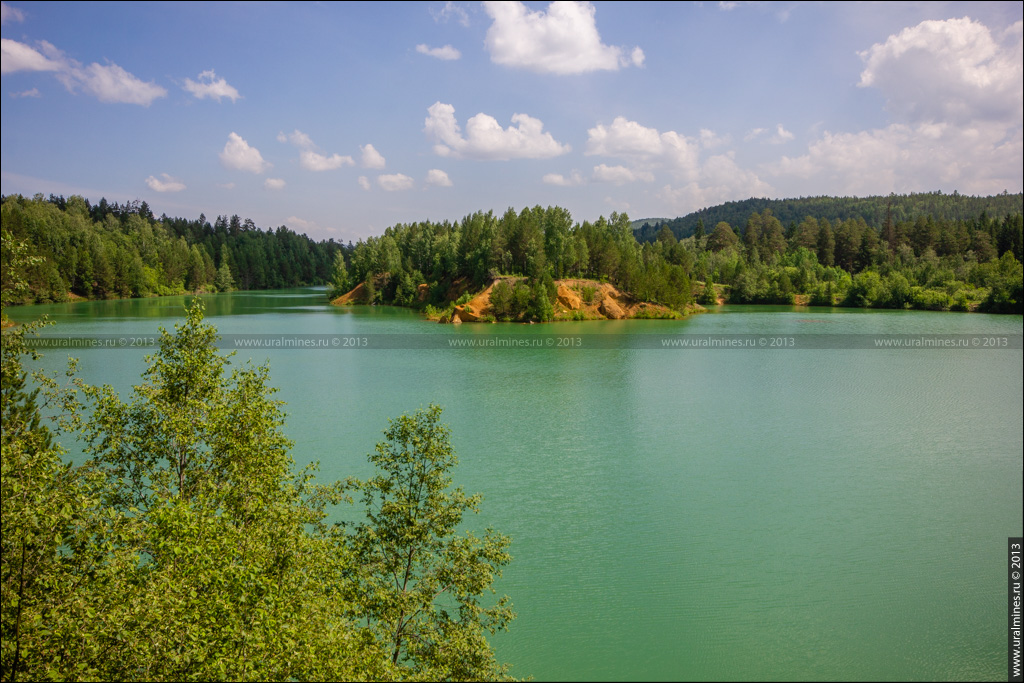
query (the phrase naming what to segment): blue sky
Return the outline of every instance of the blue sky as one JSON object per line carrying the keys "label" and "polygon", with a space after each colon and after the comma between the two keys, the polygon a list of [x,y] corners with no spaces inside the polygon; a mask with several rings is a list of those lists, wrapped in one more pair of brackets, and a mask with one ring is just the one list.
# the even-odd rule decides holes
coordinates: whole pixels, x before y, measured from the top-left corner
{"label": "blue sky", "polygon": [[93,201],[145,199],[157,214],[191,217],[238,213],[265,228],[283,225],[320,239],[356,240],[403,221],[458,219],[472,211],[558,204],[580,221],[622,210],[634,218],[676,216],[719,203],[756,196],[864,195],[938,190],[974,194],[1022,191],[1023,3],[773,3],[769,2],[627,3],[47,3],[4,1],[2,29],[2,133],[0,190],[5,194],[81,194]]}

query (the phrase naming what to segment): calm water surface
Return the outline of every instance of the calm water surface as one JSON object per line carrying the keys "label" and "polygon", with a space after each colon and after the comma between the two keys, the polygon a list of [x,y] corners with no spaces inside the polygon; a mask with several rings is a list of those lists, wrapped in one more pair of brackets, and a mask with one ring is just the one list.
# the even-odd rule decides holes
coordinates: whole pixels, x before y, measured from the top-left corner
{"label": "calm water surface", "polygon": [[[1006,538],[1022,532],[1022,351],[1018,350],[897,350],[465,349],[423,348],[404,350],[279,350],[239,353],[236,360],[270,361],[272,381],[287,404],[296,463],[320,460],[322,479],[368,475],[367,457],[389,418],[431,403],[443,404],[461,462],[455,481],[486,498],[474,529],[490,525],[512,536],[514,560],[497,588],[512,597],[519,615],[510,632],[495,639],[500,659],[513,664],[513,674],[541,679],[931,680],[1004,678],[1006,669]],[[208,318],[224,334],[417,334],[474,336],[557,334],[1022,334],[1021,316],[787,308],[727,307],[683,321],[634,321],[537,325],[435,326],[402,309],[325,307],[321,290],[307,289],[206,297]],[[19,319],[47,313],[65,334],[150,334],[183,318],[184,298],[30,307],[14,311]],[[142,350],[76,351],[85,379],[126,389],[140,380]],[[56,370],[67,355],[51,350],[41,363]]]}

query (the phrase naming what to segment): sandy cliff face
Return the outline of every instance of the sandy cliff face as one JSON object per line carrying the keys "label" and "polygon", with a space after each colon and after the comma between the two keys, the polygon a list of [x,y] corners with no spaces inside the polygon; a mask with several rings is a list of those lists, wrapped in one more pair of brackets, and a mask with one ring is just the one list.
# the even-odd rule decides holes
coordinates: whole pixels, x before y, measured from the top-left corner
{"label": "sandy cliff face", "polygon": [[360,283],[354,288],[348,292],[336,298],[330,302],[333,305],[362,304],[367,303],[367,293],[364,284]]}
{"label": "sandy cliff face", "polygon": [[[662,305],[639,301],[610,284],[591,280],[569,279],[556,281],[557,293],[553,304],[556,320],[590,320],[640,318],[661,318],[678,317],[677,313]],[[455,308],[450,318],[445,316],[439,321],[446,323],[479,322],[493,320],[493,313],[490,298],[494,285],[503,280],[513,284],[524,278],[502,277],[494,280],[468,302]],[[337,305],[366,303],[367,297],[364,285],[360,284],[349,292],[330,302]],[[420,285],[418,293],[422,302],[427,294],[427,285]],[[701,310],[695,306],[693,310]]]}
{"label": "sandy cliff face", "polygon": [[[673,317],[673,312],[665,306],[637,301],[611,284],[588,280],[560,280],[555,283],[558,290],[554,302],[555,320],[578,320],[623,319],[637,317]],[[490,295],[495,284],[502,279],[513,282],[521,278],[501,278],[495,280],[465,305],[456,307],[453,317],[457,316],[462,322],[476,322],[486,319],[493,314],[490,303]]]}

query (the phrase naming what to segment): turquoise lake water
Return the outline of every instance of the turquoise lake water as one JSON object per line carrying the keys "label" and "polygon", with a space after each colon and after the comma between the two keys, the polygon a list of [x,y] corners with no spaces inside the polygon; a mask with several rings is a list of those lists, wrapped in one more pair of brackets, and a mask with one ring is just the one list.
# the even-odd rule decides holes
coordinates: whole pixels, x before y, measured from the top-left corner
{"label": "turquoise lake water", "polygon": [[[335,335],[398,348],[240,349],[236,360],[267,360],[289,415],[287,426],[297,464],[320,460],[323,480],[369,474],[366,459],[390,418],[434,402],[443,406],[460,461],[455,483],[485,496],[481,514],[469,524],[480,531],[489,524],[513,538],[513,559],[497,589],[511,596],[519,618],[494,641],[501,660],[513,664],[512,674],[546,679],[989,680],[1006,676],[1006,538],[1022,535],[1022,320],[1021,316],[779,307],[725,307],[684,320],[441,326],[405,309],[325,306],[322,289],[271,291],[206,296],[207,320],[227,335]],[[183,318],[184,297],[26,307],[11,312],[19,320],[45,313],[57,323],[46,334],[143,336]],[[145,349],[75,350],[85,380],[126,389],[139,381]],[[937,335],[1011,336],[1017,348],[854,348],[869,335]],[[795,348],[658,348],[657,339],[680,337],[797,339]],[[568,345],[450,348],[450,339],[546,340],[553,337]],[[838,348],[802,348],[813,335],[836,335]],[[49,349],[40,365],[59,370],[68,354]]]}

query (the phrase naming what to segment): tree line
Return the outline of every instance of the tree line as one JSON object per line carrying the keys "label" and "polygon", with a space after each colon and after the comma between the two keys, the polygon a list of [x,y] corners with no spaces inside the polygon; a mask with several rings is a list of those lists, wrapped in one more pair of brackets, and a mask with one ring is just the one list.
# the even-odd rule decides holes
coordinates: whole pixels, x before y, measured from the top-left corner
{"label": "tree line", "polygon": [[370,302],[409,306],[440,305],[452,299],[453,284],[461,281],[479,289],[502,274],[525,277],[520,285],[505,285],[496,301],[508,319],[550,320],[556,278],[591,278],[610,282],[639,298],[681,310],[692,301],[773,304],[808,303],[812,305],[1001,312],[1021,312],[1022,213],[993,218],[984,210],[968,220],[920,214],[913,220],[896,220],[892,211],[877,230],[861,216],[840,220],[806,215],[786,227],[770,208],[748,214],[737,228],[722,220],[708,231],[699,217],[691,235],[680,240],[670,225],[663,224],[652,241],[639,241],[624,213],[576,224],[562,207],[536,207],[496,214],[480,211],[455,222],[399,224],[336,255],[331,296],[363,283]]}
{"label": "tree line", "polygon": [[[923,215],[912,221],[884,223],[878,231],[860,217],[837,222],[808,216],[787,228],[768,210],[750,215],[740,231],[722,220],[706,236],[699,222],[693,236],[684,240],[695,256],[693,278],[707,283],[700,295],[705,302],[722,295],[731,303],[791,304],[799,300],[812,305],[940,310],[975,310],[1020,313],[1022,305],[1021,282],[1022,215],[1018,213],[991,220],[984,211],[972,220],[937,219]],[[664,225],[657,240],[673,244],[675,235]],[[724,286],[716,290],[707,282]]]}
{"label": "tree line", "polygon": [[[633,230],[627,215],[618,213],[592,221],[574,222],[568,210],[557,206],[477,212],[458,220],[400,223],[357,243],[316,242],[283,227],[264,231],[238,216],[191,220],[153,216],[145,203],[91,205],[82,197],[6,197],[0,209],[4,228],[29,245],[30,254],[41,258],[18,275],[30,284],[26,301],[62,300],[70,293],[88,297],[141,296],[230,289],[256,289],[328,283],[332,297],[363,283],[368,302],[408,306],[447,306],[463,292],[476,290],[504,275],[523,279],[498,295],[505,319],[551,319],[557,279],[584,278],[607,281],[641,299],[682,311],[692,302],[779,303],[943,310],[1021,311],[1022,214],[1020,194],[981,198],[931,193],[898,197],[834,198],[733,202],[670,222]],[[769,205],[740,217],[737,211],[764,204],[781,205],[792,219],[782,220]],[[703,222],[717,214],[735,216],[735,221]]]}
{"label": "tree line", "polygon": [[48,197],[5,196],[0,205],[0,222],[13,239],[26,243],[30,257],[40,257],[16,275],[28,284],[24,302],[64,301],[73,296],[89,298],[138,297],[236,289],[264,289],[323,284],[329,279],[335,254],[343,248],[332,240],[316,242],[283,226],[262,231],[249,219],[242,220],[238,215],[217,217],[212,224],[202,215],[197,219],[154,217],[146,202],[109,203],[104,199],[94,206],[84,197]]}
{"label": "tree line", "polygon": [[720,222],[726,222],[733,226],[743,226],[752,213],[761,213],[767,209],[786,226],[800,223],[807,215],[834,223],[860,218],[880,232],[886,223],[914,222],[919,216],[930,216],[935,220],[966,221],[975,219],[984,212],[991,216],[1003,216],[1024,212],[1024,194],[1020,193],[977,197],[955,193],[929,192],[900,195],[857,197],[836,197],[828,196],[781,199],[753,198],[708,207],[681,217],[665,220],[650,219],[634,223],[639,241],[653,241],[666,224],[678,240],[693,236],[699,221],[708,231]]}

